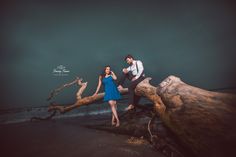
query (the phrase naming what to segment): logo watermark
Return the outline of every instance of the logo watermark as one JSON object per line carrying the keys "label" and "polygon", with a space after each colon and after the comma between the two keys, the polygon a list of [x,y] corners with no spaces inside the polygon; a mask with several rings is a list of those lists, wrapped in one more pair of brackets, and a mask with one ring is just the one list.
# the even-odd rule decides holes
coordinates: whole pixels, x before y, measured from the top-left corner
{"label": "logo watermark", "polygon": [[66,69],[66,68],[64,65],[60,65],[53,69],[53,72],[52,72],[54,76],[68,76],[70,71]]}

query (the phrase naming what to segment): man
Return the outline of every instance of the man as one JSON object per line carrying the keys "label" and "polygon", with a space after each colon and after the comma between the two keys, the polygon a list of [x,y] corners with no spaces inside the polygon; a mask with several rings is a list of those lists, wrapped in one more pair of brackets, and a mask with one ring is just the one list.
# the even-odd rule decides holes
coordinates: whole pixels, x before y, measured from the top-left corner
{"label": "man", "polygon": [[130,65],[128,68],[124,68],[123,71],[120,81],[118,83],[118,89],[122,89],[123,88],[122,86],[127,78],[129,80],[131,81],[128,88],[129,92],[129,97],[128,101],[129,105],[126,109],[126,110],[130,110],[134,108],[136,104],[138,104],[140,97],[136,95],[135,94],[135,89],[138,84],[139,83],[144,80],[145,77],[144,72],[144,68],[142,62],[139,60],[134,60],[133,56],[129,55],[128,55],[123,59]]}

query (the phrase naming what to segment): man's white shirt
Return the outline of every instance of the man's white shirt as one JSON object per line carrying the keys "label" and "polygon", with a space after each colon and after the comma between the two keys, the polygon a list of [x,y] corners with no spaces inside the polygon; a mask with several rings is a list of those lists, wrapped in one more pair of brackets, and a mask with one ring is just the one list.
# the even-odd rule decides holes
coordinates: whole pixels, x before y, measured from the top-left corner
{"label": "man's white shirt", "polygon": [[[144,70],[144,68],[142,62],[139,60],[133,60],[133,64],[127,68],[126,68],[129,73],[131,70],[132,73],[135,77],[135,79],[138,79],[141,75]],[[138,70],[136,67],[136,62],[137,64]]]}

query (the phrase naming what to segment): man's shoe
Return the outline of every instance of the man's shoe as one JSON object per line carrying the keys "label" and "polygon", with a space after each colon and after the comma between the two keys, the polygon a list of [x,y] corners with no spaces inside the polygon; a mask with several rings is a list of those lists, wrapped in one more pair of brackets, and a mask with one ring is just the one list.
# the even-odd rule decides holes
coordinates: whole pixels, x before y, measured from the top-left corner
{"label": "man's shoe", "polygon": [[125,111],[128,111],[134,109],[134,106],[133,105],[129,105],[126,109],[125,107]]}

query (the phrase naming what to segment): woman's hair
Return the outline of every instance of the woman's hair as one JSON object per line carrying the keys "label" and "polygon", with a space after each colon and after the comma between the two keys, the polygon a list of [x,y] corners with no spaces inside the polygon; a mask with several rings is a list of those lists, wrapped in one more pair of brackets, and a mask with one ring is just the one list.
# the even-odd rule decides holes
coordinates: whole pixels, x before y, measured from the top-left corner
{"label": "woman's hair", "polygon": [[[106,65],[103,69],[100,75],[103,79],[106,75],[105,71],[107,67],[110,67],[110,65]],[[111,73],[111,72],[110,71],[110,73]]]}

